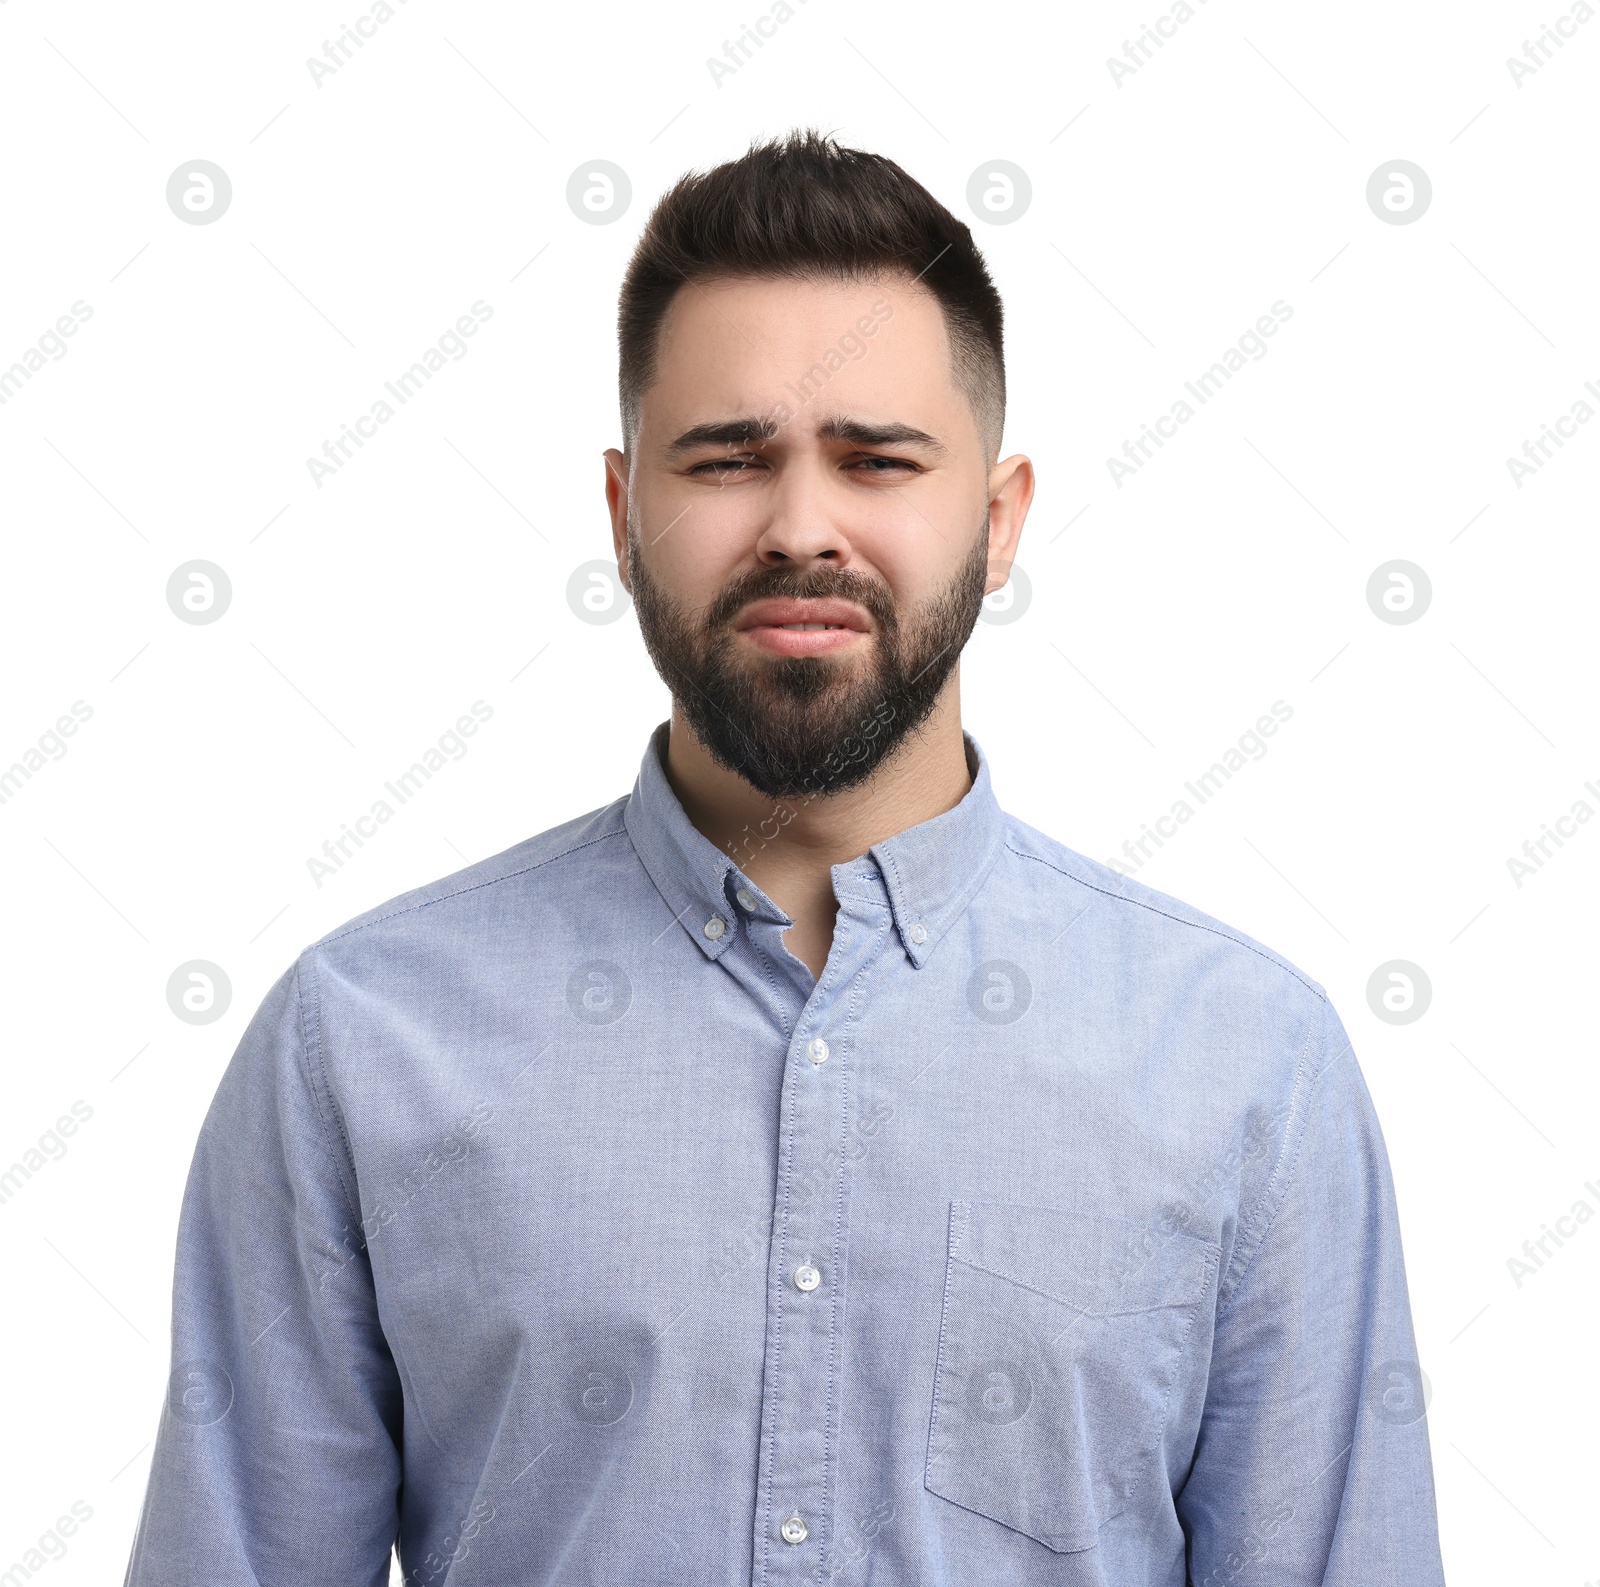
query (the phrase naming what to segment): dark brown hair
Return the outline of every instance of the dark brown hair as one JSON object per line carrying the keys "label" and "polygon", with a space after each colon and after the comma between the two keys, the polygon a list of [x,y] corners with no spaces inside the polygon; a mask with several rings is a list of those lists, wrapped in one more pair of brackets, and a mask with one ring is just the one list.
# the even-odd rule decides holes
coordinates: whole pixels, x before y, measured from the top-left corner
{"label": "dark brown hair", "polygon": [[998,456],[1005,405],[1002,302],[968,228],[890,158],[840,146],[830,137],[808,130],[752,145],[746,155],[702,173],[688,172],[656,203],[628,267],[619,299],[619,383],[625,448],[634,447],[642,395],[653,381],[660,326],[674,295],[689,281],[738,276],[859,279],[903,273],[934,294],[945,314],[957,383],[971,403],[990,463]]}

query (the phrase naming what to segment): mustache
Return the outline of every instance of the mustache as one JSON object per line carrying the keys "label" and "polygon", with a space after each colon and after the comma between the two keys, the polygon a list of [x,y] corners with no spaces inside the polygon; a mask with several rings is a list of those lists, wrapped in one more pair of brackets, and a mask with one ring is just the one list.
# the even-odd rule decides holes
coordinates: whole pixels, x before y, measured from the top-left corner
{"label": "mustache", "polygon": [[895,634],[899,624],[893,596],[882,581],[851,570],[819,565],[806,570],[782,566],[757,568],[734,579],[708,607],[702,624],[707,631],[715,631],[729,624],[747,604],[763,599],[810,599],[831,598],[851,601],[865,608],[885,636]]}

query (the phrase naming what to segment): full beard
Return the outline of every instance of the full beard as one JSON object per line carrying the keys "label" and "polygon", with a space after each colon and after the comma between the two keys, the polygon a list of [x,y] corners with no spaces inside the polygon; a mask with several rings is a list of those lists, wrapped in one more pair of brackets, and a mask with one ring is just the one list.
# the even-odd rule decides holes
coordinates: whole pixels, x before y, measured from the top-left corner
{"label": "full beard", "polygon": [[[715,761],[773,799],[831,794],[865,783],[928,718],[977,620],[988,574],[987,519],[971,551],[947,587],[903,621],[885,584],[858,573],[821,564],[807,571],[782,567],[757,569],[732,581],[698,620],[652,580],[630,535],[630,572],[634,604],[648,652],[692,731]],[[869,612],[876,627],[863,656],[753,657],[730,625],[738,612],[754,600],[825,598],[852,600]]]}

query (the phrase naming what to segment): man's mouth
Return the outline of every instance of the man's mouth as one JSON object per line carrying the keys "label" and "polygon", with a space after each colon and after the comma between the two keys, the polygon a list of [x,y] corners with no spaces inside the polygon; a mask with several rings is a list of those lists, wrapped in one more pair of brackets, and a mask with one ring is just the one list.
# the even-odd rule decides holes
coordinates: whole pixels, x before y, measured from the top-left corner
{"label": "man's mouth", "polygon": [[864,641],[871,633],[871,621],[863,610],[852,603],[835,599],[775,600],[755,601],[741,613],[734,627],[755,646],[771,654],[790,656],[814,656],[838,652]]}

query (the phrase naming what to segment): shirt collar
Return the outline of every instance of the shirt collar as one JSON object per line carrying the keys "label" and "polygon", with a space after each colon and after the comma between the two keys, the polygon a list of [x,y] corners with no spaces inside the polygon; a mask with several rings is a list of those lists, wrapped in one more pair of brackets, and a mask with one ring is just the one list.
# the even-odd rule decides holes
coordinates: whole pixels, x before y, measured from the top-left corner
{"label": "shirt collar", "polygon": [[[920,969],[985,880],[1002,848],[1004,818],[992,791],[988,762],[976,740],[964,733],[967,762],[974,779],[970,789],[953,809],[872,846],[867,856],[833,867],[834,888],[841,897],[872,877],[862,864],[869,857],[877,866],[902,944],[913,964]],[[641,861],[678,921],[709,959],[718,959],[736,937],[738,911],[732,902],[742,888],[755,900],[759,917],[792,923],[742,871],[733,856],[718,849],[690,821],[666,777],[663,761],[671,724],[664,722],[650,735],[637,780],[624,808],[624,824]],[[775,816],[771,837],[782,830]]]}

